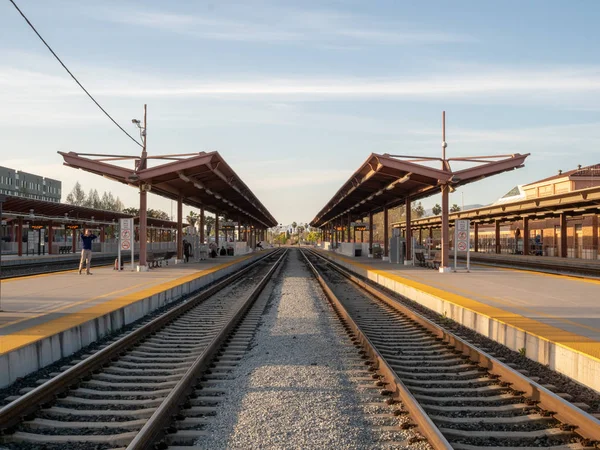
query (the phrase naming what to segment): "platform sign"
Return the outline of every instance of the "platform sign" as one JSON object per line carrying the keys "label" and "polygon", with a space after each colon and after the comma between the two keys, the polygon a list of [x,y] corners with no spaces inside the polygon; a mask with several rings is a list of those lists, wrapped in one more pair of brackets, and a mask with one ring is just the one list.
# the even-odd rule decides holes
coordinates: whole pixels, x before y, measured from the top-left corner
{"label": "platform sign", "polygon": [[221,230],[236,230],[234,229],[238,226],[238,222],[228,221],[224,222],[220,225]]}
{"label": "platform sign", "polygon": [[470,220],[456,220],[455,223],[454,251],[454,268],[455,272],[458,268],[457,263],[457,255],[459,251],[467,253],[466,257],[467,263],[466,267],[467,271],[470,271]]}
{"label": "platform sign", "polygon": [[369,226],[368,223],[362,222],[351,222],[351,227],[353,227],[355,231],[365,231],[369,230]]}
{"label": "platform sign", "polygon": [[122,252],[131,251],[131,270],[134,271],[134,227],[133,218],[126,218],[124,219],[119,219],[119,235],[118,258],[118,270],[121,270]]}

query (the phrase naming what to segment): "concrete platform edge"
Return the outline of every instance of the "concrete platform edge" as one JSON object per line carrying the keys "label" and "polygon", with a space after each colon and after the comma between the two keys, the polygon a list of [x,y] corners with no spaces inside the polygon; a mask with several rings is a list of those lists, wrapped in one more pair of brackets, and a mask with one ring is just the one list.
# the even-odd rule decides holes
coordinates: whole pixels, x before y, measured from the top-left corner
{"label": "concrete platform edge", "polygon": [[319,253],[333,260],[345,268],[430,309],[453,320],[462,325],[517,352],[524,347],[529,359],[540,363],[600,393],[600,361],[591,356],[569,348],[495,319],[463,307],[445,299],[420,290],[361,267],[356,266],[340,258],[333,257],[327,252],[320,251]]}
{"label": "concrete platform edge", "polygon": [[205,286],[220,278],[224,277],[249,264],[264,253],[260,253],[213,272],[150,296],[69,329],[6,353],[0,356],[0,389],[10,385],[18,378],[28,375],[78,351],[110,333],[115,332],[157,309]]}

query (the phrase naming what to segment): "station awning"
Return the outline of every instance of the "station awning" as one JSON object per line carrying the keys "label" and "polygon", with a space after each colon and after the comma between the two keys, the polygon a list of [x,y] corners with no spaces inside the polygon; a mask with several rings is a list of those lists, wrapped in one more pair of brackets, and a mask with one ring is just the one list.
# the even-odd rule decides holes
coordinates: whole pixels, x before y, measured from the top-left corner
{"label": "station awning", "polygon": [[[102,210],[86,207],[62,203],[58,203],[16,196],[6,195],[6,199],[3,205],[3,218],[17,218],[21,217],[27,220],[33,220],[37,222],[52,222],[56,224],[63,223],[100,224],[109,225],[115,223],[121,218],[130,218],[134,216],[122,212]],[[148,217],[148,225],[154,227],[172,228],[173,229],[177,228],[176,222]],[[134,218],[137,224],[138,218]]]}
{"label": "station awning", "polygon": [[[261,225],[267,228],[277,225],[276,221],[248,187],[225,161],[218,152],[172,155],[149,156],[147,160],[166,160],[171,161],[156,166],[136,170],[109,163],[111,161],[140,160],[135,156],[79,154],[74,152],[65,153],[59,152],[63,157],[66,165],[100,175],[113,180],[174,200],[181,199],[183,203],[196,208],[203,208],[209,212],[224,214],[233,219],[240,217],[255,225]],[[87,156],[98,157],[93,159]]]}
{"label": "station awning", "polygon": [[[561,214],[573,217],[600,213],[600,186],[544,197],[538,197],[511,202],[489,205],[477,208],[455,212],[449,214],[449,222],[454,222],[455,220],[468,219],[475,223],[493,223],[497,220],[504,222],[519,220],[527,217],[531,220],[551,218],[557,217]],[[411,220],[411,227],[416,228],[430,227],[438,228],[442,225],[441,216],[437,215]],[[406,227],[406,222],[398,222],[391,225],[402,228]]]}
{"label": "station awning", "polygon": [[[438,158],[396,157],[386,154],[377,154],[373,153],[367,159],[340,189],[311,222],[310,226],[321,227],[335,219],[350,214],[356,217],[363,217],[371,213],[377,213],[385,207],[392,208],[404,203],[406,199],[417,200],[438,193],[441,185],[447,185],[452,189],[500,173],[522,167],[528,154],[501,155],[494,157],[478,157],[447,159],[444,163],[445,169],[437,169],[418,163],[436,161]],[[480,164],[463,170],[451,171],[449,161],[473,162]]]}

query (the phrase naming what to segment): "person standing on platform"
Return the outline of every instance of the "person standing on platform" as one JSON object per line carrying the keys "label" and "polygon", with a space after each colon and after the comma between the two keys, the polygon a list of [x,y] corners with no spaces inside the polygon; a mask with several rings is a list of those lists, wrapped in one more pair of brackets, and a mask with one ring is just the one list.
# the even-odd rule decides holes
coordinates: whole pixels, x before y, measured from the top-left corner
{"label": "person standing on platform", "polygon": [[189,262],[189,258],[191,255],[191,242],[190,244],[187,240],[183,240],[183,246],[185,262]]}
{"label": "person standing on platform", "polygon": [[90,229],[86,229],[84,233],[81,235],[82,247],[81,258],[79,268],[79,274],[83,273],[82,272],[84,261],[86,264],[86,274],[91,275],[90,269],[92,254],[92,241],[98,238],[97,236],[91,233]]}

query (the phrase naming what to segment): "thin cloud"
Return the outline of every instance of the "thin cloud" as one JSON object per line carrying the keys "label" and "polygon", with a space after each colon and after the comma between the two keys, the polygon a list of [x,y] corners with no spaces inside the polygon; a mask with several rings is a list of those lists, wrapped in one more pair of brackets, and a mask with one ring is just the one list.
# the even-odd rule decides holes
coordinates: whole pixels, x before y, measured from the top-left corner
{"label": "thin cloud", "polygon": [[157,11],[132,11],[111,9],[101,12],[95,11],[94,15],[110,22],[133,26],[146,27],[171,33],[187,35],[201,39],[226,41],[257,42],[273,44],[294,42],[329,45],[336,43],[342,46],[353,46],[359,43],[368,44],[372,43],[393,45],[458,43],[476,41],[473,37],[458,33],[412,29],[408,24],[378,20],[366,20],[362,17],[328,10],[304,10],[289,8],[270,7],[258,16],[254,8],[241,4],[234,8],[223,5],[209,13],[201,14],[179,14]]}

